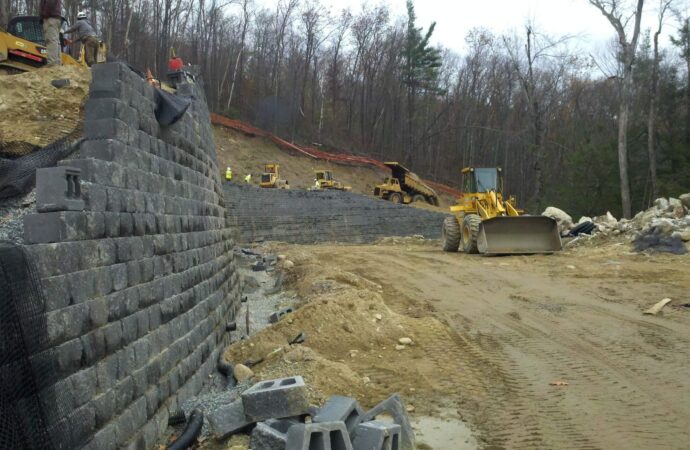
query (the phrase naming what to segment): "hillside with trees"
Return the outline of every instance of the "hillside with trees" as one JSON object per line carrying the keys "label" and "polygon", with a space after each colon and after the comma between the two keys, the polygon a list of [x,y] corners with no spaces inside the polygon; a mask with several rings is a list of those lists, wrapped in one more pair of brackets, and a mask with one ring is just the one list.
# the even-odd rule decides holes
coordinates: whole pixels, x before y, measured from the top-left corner
{"label": "hillside with trees", "polygon": [[[316,0],[280,0],[270,9],[248,0],[120,0],[90,1],[64,0],[68,20],[73,23],[80,8],[89,10],[113,57],[164,76],[171,47],[186,61],[200,67],[211,110],[250,122],[296,142],[322,145],[327,148],[369,155],[384,160],[400,160],[421,175],[457,186],[461,166],[503,166],[508,190],[535,211],[551,203],[577,215],[599,214],[608,210],[618,216],[646,208],[658,196],[676,195],[690,190],[690,22],[681,0],[590,1],[592,17],[603,14],[611,24],[611,54],[596,58],[576,46],[575,37],[546,35],[530,23],[508,35],[497,35],[485,29],[458,30],[457,40],[464,40],[466,50],[463,55],[431,45],[435,24],[424,27],[416,20],[413,1],[407,2],[407,15],[395,16],[387,6],[368,2],[356,10],[330,11]],[[38,0],[0,0],[0,22],[17,14],[36,13]],[[643,7],[658,16],[656,23],[644,24],[637,20]],[[670,46],[659,46],[659,36],[670,36]]]}

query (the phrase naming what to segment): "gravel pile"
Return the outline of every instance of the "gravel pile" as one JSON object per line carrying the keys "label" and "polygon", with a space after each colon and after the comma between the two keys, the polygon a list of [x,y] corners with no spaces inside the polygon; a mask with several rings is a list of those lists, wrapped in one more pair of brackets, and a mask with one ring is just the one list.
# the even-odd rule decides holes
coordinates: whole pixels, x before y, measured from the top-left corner
{"label": "gravel pile", "polygon": [[23,216],[36,212],[36,203],[35,190],[23,196],[5,200],[0,203],[0,240],[8,240],[18,244],[23,244]]}

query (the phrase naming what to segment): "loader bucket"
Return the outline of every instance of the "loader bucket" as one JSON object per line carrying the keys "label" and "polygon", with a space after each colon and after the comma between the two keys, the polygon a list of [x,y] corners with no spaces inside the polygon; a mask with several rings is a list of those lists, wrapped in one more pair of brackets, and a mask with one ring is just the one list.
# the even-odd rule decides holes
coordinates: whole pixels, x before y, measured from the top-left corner
{"label": "loader bucket", "polygon": [[542,216],[504,216],[489,219],[482,221],[479,231],[477,244],[480,253],[490,255],[551,253],[562,250],[562,245],[556,220]]}

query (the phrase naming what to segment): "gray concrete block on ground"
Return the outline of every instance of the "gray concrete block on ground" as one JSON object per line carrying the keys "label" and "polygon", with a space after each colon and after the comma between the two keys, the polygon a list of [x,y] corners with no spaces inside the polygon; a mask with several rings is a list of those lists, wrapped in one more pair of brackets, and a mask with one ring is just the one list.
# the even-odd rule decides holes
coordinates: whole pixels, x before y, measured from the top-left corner
{"label": "gray concrete block on ground", "polygon": [[59,167],[42,168],[36,169],[36,207],[39,212],[64,211],[80,211],[84,209],[84,202],[82,198],[80,173],[81,175],[81,170],[77,168],[65,166],[57,166]]}
{"label": "gray concrete block on ground", "polygon": [[244,430],[256,422],[246,416],[242,400],[238,399],[231,403],[218,408],[207,416],[208,423],[212,434],[219,439],[223,439]]}
{"label": "gray concrete block on ground", "polygon": [[297,416],[308,413],[309,405],[306,386],[301,375],[287,378],[263,381],[256,384],[242,394],[242,401],[247,415],[256,421],[272,418],[279,418]]}
{"label": "gray concrete block on ground", "polygon": [[358,424],[356,436],[352,442],[354,450],[400,450],[400,441],[401,427],[397,424],[378,421],[371,421]]}
{"label": "gray concrete block on ground", "polygon": [[392,416],[395,423],[401,427],[400,444],[400,450],[415,450],[416,448],[414,432],[408,418],[402,398],[396,393],[366,412],[362,418],[362,422],[367,422],[376,419],[377,415],[388,414]]}
{"label": "gray concrete block on ground", "polygon": [[[250,440],[250,448],[253,450],[285,450],[287,439],[287,434],[273,427],[265,422],[258,422],[252,432]],[[290,425],[294,425],[292,422]]]}
{"label": "gray concrete block on ground", "polygon": [[345,422],[348,432],[353,439],[355,435],[357,427],[361,421],[361,416],[365,413],[355,398],[333,395],[328,400],[313,418],[312,421],[316,423],[325,422],[341,421]]}
{"label": "gray concrete block on ground", "polygon": [[285,308],[273,313],[269,316],[269,322],[272,323],[277,323],[280,319],[286,315],[291,313],[294,312],[293,308]]}
{"label": "gray concrete block on ground", "polygon": [[300,424],[290,427],[287,434],[286,450],[353,450],[352,444],[350,439],[344,422],[325,422],[323,423]]}

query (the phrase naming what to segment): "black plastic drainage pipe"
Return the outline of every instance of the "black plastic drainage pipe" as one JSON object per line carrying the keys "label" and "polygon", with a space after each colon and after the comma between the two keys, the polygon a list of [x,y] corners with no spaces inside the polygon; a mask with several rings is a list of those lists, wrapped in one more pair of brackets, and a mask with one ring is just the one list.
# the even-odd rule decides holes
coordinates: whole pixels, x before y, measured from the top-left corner
{"label": "black plastic drainage pipe", "polygon": [[189,419],[185,428],[180,436],[172,443],[167,448],[167,450],[184,450],[194,444],[201,432],[203,421],[203,412],[198,409],[194,409],[190,415]]}

